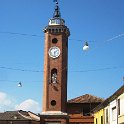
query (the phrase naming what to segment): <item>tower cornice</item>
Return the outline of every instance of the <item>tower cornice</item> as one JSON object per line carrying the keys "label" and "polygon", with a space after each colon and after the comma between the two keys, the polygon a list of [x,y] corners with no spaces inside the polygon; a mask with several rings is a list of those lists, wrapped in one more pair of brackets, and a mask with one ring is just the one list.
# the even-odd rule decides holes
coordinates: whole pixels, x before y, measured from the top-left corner
{"label": "tower cornice", "polygon": [[44,33],[57,34],[65,33],[67,35],[65,36],[70,36],[70,32],[68,27],[64,25],[57,25],[51,26],[53,25],[49,25],[45,27],[43,31]]}

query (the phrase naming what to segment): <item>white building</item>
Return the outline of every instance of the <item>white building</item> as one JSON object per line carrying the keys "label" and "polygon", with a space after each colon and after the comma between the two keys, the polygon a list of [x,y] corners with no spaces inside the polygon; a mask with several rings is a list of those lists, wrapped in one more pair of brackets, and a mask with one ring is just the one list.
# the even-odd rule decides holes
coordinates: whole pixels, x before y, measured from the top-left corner
{"label": "white building", "polygon": [[105,107],[104,110],[104,124],[110,124],[110,105],[108,104],[109,105]]}
{"label": "white building", "polygon": [[118,107],[117,106],[116,99],[111,102],[110,103],[109,107],[110,115],[110,124],[117,124],[117,109]]}

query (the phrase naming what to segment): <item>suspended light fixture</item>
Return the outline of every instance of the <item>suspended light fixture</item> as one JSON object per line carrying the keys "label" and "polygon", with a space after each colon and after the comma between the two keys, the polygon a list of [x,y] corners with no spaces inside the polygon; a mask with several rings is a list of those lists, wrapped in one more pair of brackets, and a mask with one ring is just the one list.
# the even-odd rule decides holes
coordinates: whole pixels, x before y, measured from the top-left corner
{"label": "suspended light fixture", "polygon": [[22,83],[20,81],[18,84],[18,87],[22,87]]}
{"label": "suspended light fixture", "polygon": [[85,51],[87,51],[89,48],[88,42],[85,42],[85,46],[84,44],[83,49]]}

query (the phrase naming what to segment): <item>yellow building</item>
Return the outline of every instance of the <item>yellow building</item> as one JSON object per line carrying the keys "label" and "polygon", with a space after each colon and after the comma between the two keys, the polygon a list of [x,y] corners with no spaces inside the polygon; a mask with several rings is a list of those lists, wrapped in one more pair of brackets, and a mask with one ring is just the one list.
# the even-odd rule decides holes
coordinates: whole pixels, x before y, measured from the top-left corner
{"label": "yellow building", "polygon": [[[98,108],[98,110],[97,110],[94,112],[94,124],[104,124],[104,109]],[[99,109],[100,109],[100,110]]]}

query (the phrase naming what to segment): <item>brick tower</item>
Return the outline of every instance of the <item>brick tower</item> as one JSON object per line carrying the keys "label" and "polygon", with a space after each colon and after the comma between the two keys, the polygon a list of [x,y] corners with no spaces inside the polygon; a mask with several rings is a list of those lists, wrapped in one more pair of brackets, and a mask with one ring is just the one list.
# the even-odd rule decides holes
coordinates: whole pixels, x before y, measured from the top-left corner
{"label": "brick tower", "polygon": [[64,19],[61,18],[58,2],[56,2],[55,11],[54,10],[53,18],[49,20],[49,25],[44,28],[45,38],[44,57],[44,74],[43,101],[43,107],[41,115],[41,123],[53,124],[66,124],[68,120],[68,116],[66,112],[67,98],[67,75],[68,47],[68,38],[70,34],[69,29],[65,26],[65,22]]}

